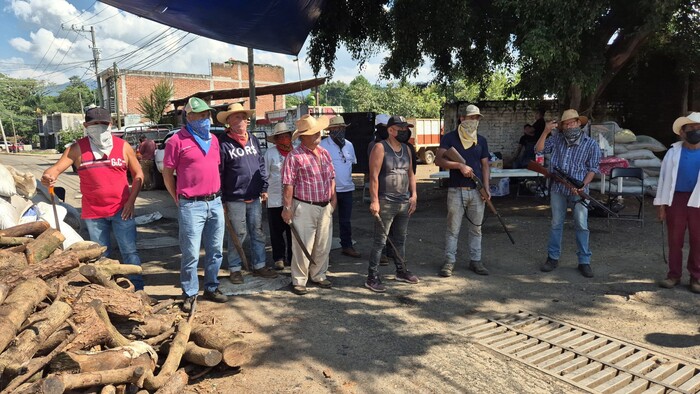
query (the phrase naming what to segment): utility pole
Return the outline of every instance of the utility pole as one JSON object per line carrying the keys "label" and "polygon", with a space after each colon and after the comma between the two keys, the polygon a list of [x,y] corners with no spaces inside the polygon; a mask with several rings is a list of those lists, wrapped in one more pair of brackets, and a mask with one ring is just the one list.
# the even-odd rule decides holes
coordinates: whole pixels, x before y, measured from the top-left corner
{"label": "utility pole", "polygon": [[76,32],[91,33],[91,37],[93,57],[93,62],[95,71],[95,75],[97,84],[97,106],[102,108],[103,104],[102,90],[101,83],[99,76],[99,67],[100,53],[99,49],[96,44],[95,31],[94,26],[91,26],[88,31],[84,26],[79,28],[74,25],[73,24],[70,29],[63,29],[66,30],[72,30]]}
{"label": "utility pole", "polygon": [[113,63],[114,81],[114,97],[116,110],[117,122],[117,129],[120,129],[121,119],[119,107],[118,83],[118,70],[116,62]]}
{"label": "utility pole", "polygon": [[19,149],[19,145],[18,142],[15,128],[14,124],[13,119],[14,118],[10,117],[13,133],[15,146],[16,148],[15,153],[18,153]]}
{"label": "utility pole", "polygon": [[79,100],[80,104],[81,112],[83,116],[85,115],[85,111],[84,108],[85,108],[82,97],[80,90],[78,93],[79,95]]}
{"label": "utility pole", "polygon": [[[255,111],[256,107],[256,99],[255,82],[254,61],[254,57],[253,48],[249,47],[248,50],[248,60],[249,82],[250,109]],[[255,130],[256,124],[256,114],[257,113],[253,112],[251,123],[251,130]]]}
{"label": "utility pole", "polygon": [[1,118],[0,121],[0,132],[1,130],[5,150],[8,154],[9,152],[7,140],[2,122]]}

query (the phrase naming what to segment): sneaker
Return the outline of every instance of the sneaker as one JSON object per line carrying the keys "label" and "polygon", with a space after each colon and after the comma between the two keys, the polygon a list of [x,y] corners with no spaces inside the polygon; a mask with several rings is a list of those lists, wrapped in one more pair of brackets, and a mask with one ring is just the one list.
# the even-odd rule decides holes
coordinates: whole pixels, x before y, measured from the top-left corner
{"label": "sneaker", "polygon": [[314,284],[322,288],[328,289],[332,287],[332,283],[330,280],[326,279],[324,279],[324,280],[316,282],[317,281],[312,281]]}
{"label": "sneaker", "polygon": [[347,247],[349,248],[343,248],[341,252],[344,255],[355,258],[360,258],[361,256],[362,255],[358,252],[352,247]]}
{"label": "sneaker", "polygon": [[230,274],[229,278],[232,284],[243,284],[244,280],[241,271],[232,271]]}
{"label": "sneaker", "polygon": [[692,279],[691,277],[690,284],[690,291],[694,293],[700,294],[700,279]]}
{"label": "sneaker", "polygon": [[595,276],[594,275],[592,269],[589,264],[578,264],[578,269],[582,275],[583,276],[587,278],[591,278]]}
{"label": "sneaker", "polygon": [[228,296],[224,295],[218,288],[213,291],[204,291],[203,296],[204,299],[214,302],[220,303],[224,303],[228,301]]}
{"label": "sneaker", "polygon": [[285,266],[284,261],[282,260],[277,260],[279,261],[275,261],[274,265],[274,269],[279,271],[284,270]]}
{"label": "sneaker", "polygon": [[380,258],[379,265],[382,266],[388,266],[389,264],[389,260],[387,256],[383,254],[382,254]]}
{"label": "sneaker", "polygon": [[454,268],[454,263],[450,262],[445,262],[447,263],[444,263],[440,271],[439,275],[443,277],[448,277],[452,276],[452,272]]}
{"label": "sneaker", "polygon": [[306,286],[298,285],[293,285],[292,288],[292,292],[297,295],[304,295],[308,293]]}
{"label": "sneaker", "polygon": [[548,257],[545,263],[541,265],[540,270],[543,272],[548,272],[552,271],[558,267],[559,261]]}
{"label": "sneaker", "polygon": [[472,271],[479,275],[489,275],[489,273],[487,269],[486,269],[481,261],[471,261],[469,267]]}
{"label": "sneaker", "polygon": [[270,279],[275,278],[279,275],[276,271],[272,270],[267,267],[263,267],[263,268],[253,270],[253,276],[257,276]]}
{"label": "sneaker", "polygon": [[183,300],[182,311],[186,313],[190,313],[192,309],[193,304],[195,300],[195,296],[189,296],[183,295]]}
{"label": "sneaker", "polygon": [[380,278],[375,276],[368,276],[364,286],[374,292],[381,293],[386,291],[386,289],[382,284]]}
{"label": "sneaker", "polygon": [[659,282],[659,287],[669,289],[674,287],[680,283],[680,279],[676,278],[667,278]]}
{"label": "sneaker", "polygon": [[404,271],[397,271],[395,278],[398,281],[400,281],[411,284],[416,284],[419,282],[419,278],[414,274],[407,270],[402,270]]}

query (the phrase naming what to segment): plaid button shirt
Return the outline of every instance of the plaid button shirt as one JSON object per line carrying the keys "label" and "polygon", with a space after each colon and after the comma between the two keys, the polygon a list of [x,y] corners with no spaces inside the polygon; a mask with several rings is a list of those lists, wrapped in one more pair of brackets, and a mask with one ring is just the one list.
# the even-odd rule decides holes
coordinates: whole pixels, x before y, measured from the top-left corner
{"label": "plaid button shirt", "polygon": [[[551,155],[549,170],[553,172],[555,167],[559,168],[572,177],[582,182],[588,172],[600,173],[599,166],[602,154],[598,144],[588,136],[584,136],[578,144],[572,146],[568,146],[562,133],[549,137],[546,141],[543,153]],[[562,184],[558,182],[554,182],[550,191],[567,195],[574,195],[571,191]],[[586,193],[588,193],[588,184],[585,188]]]}
{"label": "plaid button shirt", "polygon": [[331,183],[335,176],[335,172],[330,155],[327,150],[319,146],[316,148],[318,157],[313,152],[301,144],[300,146],[292,150],[285,159],[282,171],[282,183],[285,185],[290,185],[294,186],[294,197],[301,200],[312,202],[328,202],[331,198]]}

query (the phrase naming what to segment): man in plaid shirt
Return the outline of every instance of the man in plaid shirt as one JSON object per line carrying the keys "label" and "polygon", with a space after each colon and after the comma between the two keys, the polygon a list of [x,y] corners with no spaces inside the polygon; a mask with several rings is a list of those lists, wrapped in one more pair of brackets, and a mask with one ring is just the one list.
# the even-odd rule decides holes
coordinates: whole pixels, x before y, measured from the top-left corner
{"label": "man in plaid shirt", "polygon": [[535,151],[551,155],[549,167],[552,172],[556,167],[562,170],[573,178],[582,182],[584,186],[580,189],[570,188],[558,182],[552,185],[550,196],[550,203],[552,214],[552,222],[548,247],[548,256],[546,261],[541,267],[541,271],[548,272],[557,268],[561,252],[561,244],[564,220],[568,205],[573,204],[572,208],[576,234],[578,265],[578,269],[583,276],[589,278],[594,276],[590,264],[591,252],[589,248],[589,231],[587,223],[588,209],[580,203],[581,199],[579,192],[588,192],[588,185],[599,171],[601,152],[597,143],[582,131],[580,118],[576,110],[570,109],[563,112],[560,122],[562,127],[557,134],[547,138],[557,125],[556,121],[548,122],[535,147]]}
{"label": "man in plaid shirt", "polygon": [[292,139],[301,138],[301,144],[290,152],[284,162],[282,172],[283,194],[283,204],[282,219],[296,229],[302,242],[313,258],[314,265],[307,259],[296,239],[292,244],[292,259],[291,263],[292,289],[295,294],[301,295],[307,293],[306,285],[309,278],[317,285],[323,288],[331,288],[331,282],[326,278],[332,234],[332,214],[336,206],[335,183],[335,174],[330,155],[327,150],[319,146],[321,139],[320,132],[328,126],[328,118],[324,117],[317,119],[305,114],[296,123],[297,128]]}

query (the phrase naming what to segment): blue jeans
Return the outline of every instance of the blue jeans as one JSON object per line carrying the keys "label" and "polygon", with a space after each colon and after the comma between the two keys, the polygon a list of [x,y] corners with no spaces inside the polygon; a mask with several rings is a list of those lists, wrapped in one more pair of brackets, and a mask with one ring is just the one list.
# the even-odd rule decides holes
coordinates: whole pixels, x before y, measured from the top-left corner
{"label": "blue jeans", "polygon": [[182,256],[181,261],[180,279],[183,292],[186,296],[195,296],[199,290],[199,284],[197,274],[197,268],[199,260],[201,243],[204,242],[205,255],[204,270],[205,275],[204,282],[205,291],[215,291],[219,284],[217,277],[223,258],[222,252],[224,229],[224,216],[221,198],[217,198],[210,201],[196,201],[183,198],[179,198],[179,239]]}
{"label": "blue jeans", "polygon": [[552,215],[552,221],[548,249],[548,257],[552,259],[559,260],[561,255],[561,244],[563,232],[564,222],[568,205],[573,203],[573,215],[575,227],[575,236],[578,249],[577,254],[579,264],[590,264],[591,252],[589,248],[589,230],[587,225],[588,209],[578,202],[581,198],[578,196],[569,196],[559,193],[553,192],[550,196],[550,203]]}
{"label": "blue jeans", "polygon": [[[260,269],[264,267],[266,263],[265,248],[265,237],[262,227],[262,205],[260,199],[255,199],[251,202],[247,203],[242,201],[226,202],[226,206],[229,218],[242,246],[248,234],[250,234],[251,255],[252,259],[251,265],[255,269]],[[242,260],[230,236],[227,237],[228,257],[228,268],[232,272],[241,270],[241,264]]]}
{"label": "blue jeans", "polygon": [[[126,264],[141,266],[141,262],[137,252],[136,243],[136,226],[133,218],[125,220],[121,219],[122,209],[114,215],[110,217],[97,219],[85,219],[86,224],[89,234],[91,240],[107,247],[105,256],[109,258],[111,246],[111,234],[114,233],[123,261]],[[143,290],[144,284],[142,275],[130,275],[129,279],[134,285],[136,290]]]}
{"label": "blue jeans", "polygon": [[339,222],[340,242],[342,248],[350,248],[353,246],[352,242],[351,221],[353,198],[353,194],[352,190],[347,192],[336,192],[337,200],[337,206]]}
{"label": "blue jeans", "polygon": [[[384,200],[380,200],[380,210],[379,214],[385,229],[392,229],[391,239],[400,254],[405,260],[405,243],[409,218],[408,212],[409,206],[408,202],[404,203],[394,203]],[[374,228],[374,237],[372,249],[369,258],[369,276],[374,276],[378,275],[378,270],[379,262],[383,249],[387,242],[387,235],[382,227],[373,219],[375,223]],[[397,271],[403,269],[397,257],[393,256]],[[392,248],[388,245],[387,249]]]}
{"label": "blue jeans", "polygon": [[456,263],[459,235],[462,222],[466,210],[467,219],[467,225],[469,236],[469,255],[470,261],[481,261],[481,249],[482,238],[481,225],[483,221],[485,203],[483,200],[479,191],[474,189],[470,190],[462,189],[458,187],[450,187],[448,190],[447,201],[447,224],[445,246],[445,262]]}

